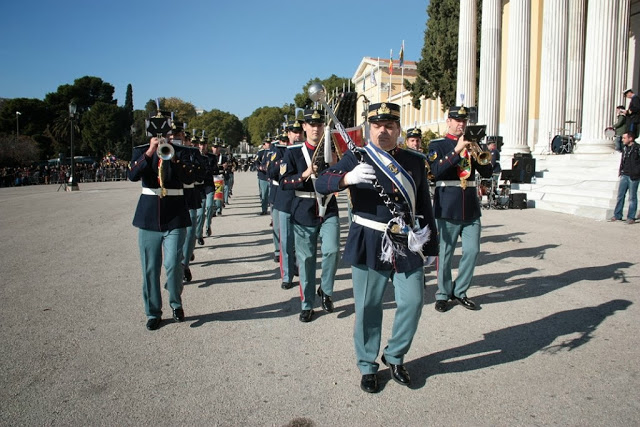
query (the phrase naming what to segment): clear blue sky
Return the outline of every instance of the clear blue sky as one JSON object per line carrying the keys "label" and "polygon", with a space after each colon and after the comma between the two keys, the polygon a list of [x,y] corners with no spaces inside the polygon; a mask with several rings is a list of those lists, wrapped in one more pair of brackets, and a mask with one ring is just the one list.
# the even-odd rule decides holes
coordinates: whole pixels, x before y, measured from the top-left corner
{"label": "clear blue sky", "polygon": [[160,97],[178,97],[206,110],[218,109],[232,113],[242,119],[261,106],[279,106],[291,102],[307,81],[316,77],[324,79],[332,74],[351,78],[363,56],[388,58],[391,48],[397,60],[402,40],[405,40],[405,60],[418,60],[422,50],[428,0],[326,0],[322,1],[194,0],[179,1],[117,0],[104,1],[86,0],[22,0],[2,2],[3,23],[0,27],[0,98],[42,98],[62,84],[72,84],[75,79],[87,75],[99,77],[114,86],[119,106],[124,103],[127,84],[132,83],[134,107],[140,110],[148,100]]}

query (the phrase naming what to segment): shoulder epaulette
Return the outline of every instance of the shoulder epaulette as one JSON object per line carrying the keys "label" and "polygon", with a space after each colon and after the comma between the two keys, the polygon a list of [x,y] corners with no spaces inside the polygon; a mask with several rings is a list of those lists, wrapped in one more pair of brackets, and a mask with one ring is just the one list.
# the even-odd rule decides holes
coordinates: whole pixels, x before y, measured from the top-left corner
{"label": "shoulder epaulette", "polygon": [[303,143],[298,143],[300,144],[296,144],[287,146],[288,149],[297,148],[301,147],[305,144]]}

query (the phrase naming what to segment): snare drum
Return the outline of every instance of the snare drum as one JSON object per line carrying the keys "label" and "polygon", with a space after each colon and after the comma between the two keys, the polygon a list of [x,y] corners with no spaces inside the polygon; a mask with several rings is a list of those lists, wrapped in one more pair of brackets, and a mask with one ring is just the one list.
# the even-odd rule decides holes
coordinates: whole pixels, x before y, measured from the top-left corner
{"label": "snare drum", "polygon": [[573,145],[570,136],[557,135],[553,138],[551,147],[553,153],[560,154],[564,154],[572,152]]}

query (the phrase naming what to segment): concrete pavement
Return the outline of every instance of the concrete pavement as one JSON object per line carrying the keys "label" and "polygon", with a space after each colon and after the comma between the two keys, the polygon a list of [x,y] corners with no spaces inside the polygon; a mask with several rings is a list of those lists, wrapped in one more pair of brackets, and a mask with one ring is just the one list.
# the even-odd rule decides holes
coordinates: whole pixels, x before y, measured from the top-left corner
{"label": "concrete pavement", "polygon": [[[141,278],[136,229],[130,225],[140,190],[139,183],[122,182],[81,184],[78,193],[61,193],[53,185],[0,189],[0,297],[3,302],[0,332],[3,354],[0,371],[0,425],[314,425],[318,426],[455,425],[635,425],[640,414],[637,392],[640,387],[640,341],[637,332],[640,323],[638,245],[640,226],[603,222],[540,210],[484,211],[481,253],[469,296],[483,308],[475,313],[456,306],[444,314],[434,311],[435,271],[429,270],[421,325],[405,362],[414,382],[410,389],[391,381],[387,367],[380,368],[381,392],[372,396],[360,391],[352,340],[354,312],[349,268],[341,264],[337,274],[334,314],[319,313],[310,324],[299,323],[299,289],[281,290],[268,216],[260,216],[255,173],[237,173],[234,194],[222,216],[214,219],[214,236],[196,247],[192,281],[184,288],[185,323],[177,324],[168,319],[157,332],[146,331],[141,294]],[[382,346],[389,337],[395,307],[391,285],[387,290]],[[171,319],[166,294],[164,318]],[[342,243],[348,231],[343,217]]]}

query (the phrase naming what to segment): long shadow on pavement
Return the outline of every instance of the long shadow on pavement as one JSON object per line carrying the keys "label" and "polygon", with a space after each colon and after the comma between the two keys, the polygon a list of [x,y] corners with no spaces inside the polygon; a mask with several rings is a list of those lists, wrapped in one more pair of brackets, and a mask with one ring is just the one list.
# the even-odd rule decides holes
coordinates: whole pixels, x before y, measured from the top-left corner
{"label": "long shadow on pavement", "polygon": [[[556,275],[540,276],[516,279],[512,281],[500,280],[500,274],[480,275],[474,278],[475,286],[481,286],[484,282],[487,286],[502,287],[511,287],[508,289],[501,289],[493,293],[482,295],[472,299],[481,305],[492,303],[510,301],[541,296],[577,282],[585,280],[598,281],[614,279],[623,283],[629,283],[624,270],[635,264],[627,262],[619,262],[608,265],[587,267],[573,269]],[[513,276],[521,274],[527,274],[527,269],[523,269],[504,274]]]}
{"label": "long shadow on pavement", "polygon": [[[617,299],[592,307],[587,307],[559,312],[535,321],[501,329],[484,334],[484,339],[468,344],[427,355],[407,363],[407,368],[412,374],[412,388],[423,388],[428,377],[439,374],[466,372],[522,360],[540,351],[551,355],[564,351],[571,351],[589,342],[593,337],[593,333],[600,323],[617,311],[627,309],[633,302]],[[559,337],[577,333],[581,335],[576,338],[568,339],[557,345],[550,345]]]}

